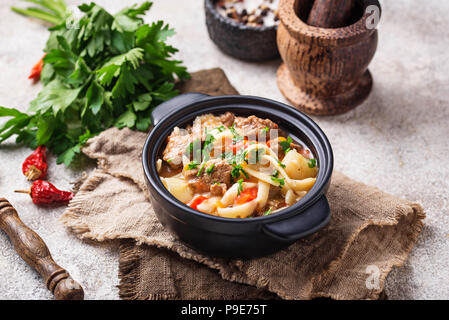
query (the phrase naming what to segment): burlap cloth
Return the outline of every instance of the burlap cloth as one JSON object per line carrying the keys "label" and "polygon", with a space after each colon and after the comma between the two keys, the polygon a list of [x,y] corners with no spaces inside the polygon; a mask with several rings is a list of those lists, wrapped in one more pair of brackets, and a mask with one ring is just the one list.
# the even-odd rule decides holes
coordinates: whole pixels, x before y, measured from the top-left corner
{"label": "burlap cloth", "polygon": [[[421,206],[387,194],[378,189],[352,180],[338,172],[334,172],[331,185],[327,195],[332,213],[331,223],[320,231],[295,243],[287,249],[272,255],[252,260],[232,260],[208,257],[198,253],[177,240],[159,223],[147,198],[145,183],[141,163],[141,151],[146,134],[129,130],[112,128],[89,140],[83,151],[89,157],[98,161],[98,168],[79,181],[77,194],[60,220],[81,238],[102,241],[114,239],[130,239],[122,240],[120,252],[120,296],[125,299],[243,299],[262,298],[309,299],[317,297],[330,297],[336,299],[377,299],[382,292],[384,281],[391,269],[403,265],[421,230],[425,214]],[[192,79],[181,87],[182,92],[193,91],[216,95],[237,94],[220,68],[194,73]]]}

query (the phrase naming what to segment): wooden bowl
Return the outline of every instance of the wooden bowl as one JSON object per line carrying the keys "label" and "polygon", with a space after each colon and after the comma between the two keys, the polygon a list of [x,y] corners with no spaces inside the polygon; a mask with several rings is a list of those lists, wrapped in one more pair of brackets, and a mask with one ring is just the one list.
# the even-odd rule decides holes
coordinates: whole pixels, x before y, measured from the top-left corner
{"label": "wooden bowl", "polygon": [[315,115],[333,115],[347,112],[362,103],[370,93],[373,81],[368,66],[376,51],[378,39],[378,34],[375,28],[368,28],[367,22],[372,13],[365,9],[370,5],[378,6],[380,14],[380,3],[376,0],[358,0],[353,19],[354,23],[346,27],[338,28],[320,28],[307,25],[305,21],[312,4],[312,0],[281,0],[279,6],[279,15],[281,23],[278,29],[277,38],[279,51],[284,63],[279,68],[277,74],[278,86],[285,97],[296,107],[302,111]]}
{"label": "wooden bowl", "polygon": [[238,59],[249,61],[261,61],[274,59],[279,57],[276,40],[276,34],[277,26],[263,26],[259,27],[249,26],[240,23],[222,15],[216,9],[216,4],[217,0],[205,0],[204,4],[206,17],[206,23],[210,38],[219,48],[223,52]]}

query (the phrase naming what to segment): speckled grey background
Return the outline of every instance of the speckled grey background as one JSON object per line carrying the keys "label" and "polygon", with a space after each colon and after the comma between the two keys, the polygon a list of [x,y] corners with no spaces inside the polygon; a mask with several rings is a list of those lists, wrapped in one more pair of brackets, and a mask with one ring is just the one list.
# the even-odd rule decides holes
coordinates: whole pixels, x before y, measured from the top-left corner
{"label": "speckled grey background", "polygon": [[[375,86],[368,100],[352,112],[334,118],[314,118],[327,134],[334,148],[336,168],[351,177],[381,188],[390,193],[421,203],[427,212],[424,229],[418,243],[405,266],[392,272],[387,280],[386,291],[390,299],[449,299],[449,130],[449,64],[447,60],[449,45],[449,2],[441,1],[396,0],[383,2],[383,15],[379,30],[379,48],[370,67],[375,80]],[[29,187],[21,172],[21,163],[30,151],[10,143],[0,146],[0,196],[7,197],[18,210],[23,221],[40,234],[49,247],[56,261],[66,268],[84,287],[87,299],[118,299],[118,255],[116,244],[94,244],[81,241],[67,231],[58,221],[63,209],[43,209],[35,207],[27,196],[13,193],[13,189]],[[276,85],[275,74],[280,61],[265,63],[244,63],[224,55],[209,40],[204,22],[202,0],[155,0],[154,6],[146,20],[163,19],[178,30],[171,42],[180,49],[179,56],[191,71],[219,66],[224,69],[234,86],[243,94],[256,95],[284,101]],[[17,5],[20,1],[2,0],[0,6],[0,105],[16,107],[24,111],[41,87],[26,79],[30,69],[41,56],[48,34],[45,27],[11,12],[9,8],[13,3]],[[17,256],[4,233],[0,231],[0,299],[53,299],[38,275]],[[81,175],[81,170],[72,170],[56,165],[50,157],[49,177],[58,187],[66,188]],[[97,0],[99,4],[114,12],[135,1]],[[69,1],[70,4],[79,4],[83,1]]]}

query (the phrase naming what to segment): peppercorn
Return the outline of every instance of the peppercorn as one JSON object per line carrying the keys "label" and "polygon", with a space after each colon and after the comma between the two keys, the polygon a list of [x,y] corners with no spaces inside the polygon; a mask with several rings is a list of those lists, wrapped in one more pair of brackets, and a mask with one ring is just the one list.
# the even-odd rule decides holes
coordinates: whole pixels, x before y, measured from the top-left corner
{"label": "peppercorn", "polygon": [[15,192],[26,193],[30,195],[34,204],[40,205],[59,204],[68,203],[73,197],[75,193],[67,191],[62,191],[58,189],[50,183],[46,181],[41,180],[37,180],[33,182],[30,190],[15,190]]}
{"label": "peppercorn", "polygon": [[46,157],[46,147],[41,145],[29,156],[25,160],[22,165],[22,173],[26,176],[28,180],[44,179],[47,174],[47,169],[48,167]]}

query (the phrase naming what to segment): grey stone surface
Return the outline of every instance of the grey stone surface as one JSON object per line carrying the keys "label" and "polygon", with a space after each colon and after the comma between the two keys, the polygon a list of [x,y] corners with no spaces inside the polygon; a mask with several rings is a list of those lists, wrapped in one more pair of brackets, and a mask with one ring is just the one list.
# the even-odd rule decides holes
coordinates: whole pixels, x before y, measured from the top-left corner
{"label": "grey stone surface", "polygon": [[[341,116],[315,119],[327,134],[333,146],[336,160],[335,167],[351,177],[379,187],[387,192],[421,203],[427,212],[424,230],[404,267],[394,270],[387,279],[386,288],[390,299],[449,299],[449,270],[447,266],[449,259],[449,142],[449,64],[447,60],[449,38],[448,1],[383,1],[383,15],[379,30],[380,41],[377,53],[370,67],[375,80],[375,86],[368,100],[355,110]],[[11,143],[0,146],[0,195],[9,199],[18,210],[24,222],[37,231],[47,243],[56,261],[69,270],[84,287],[87,299],[118,299],[118,254],[115,244],[94,244],[81,241],[67,231],[58,221],[63,209],[44,209],[34,206],[26,195],[12,193],[15,188],[25,188],[29,185],[21,174],[21,163],[30,151]],[[245,63],[223,55],[209,39],[206,31],[201,0],[157,0],[145,20],[162,19],[177,29],[177,35],[170,41],[180,49],[179,56],[192,71],[215,67],[222,67],[233,84],[242,94],[257,95],[284,101],[276,85],[275,74],[280,61],[261,63]],[[24,111],[40,89],[40,85],[33,85],[26,78],[31,67],[41,56],[48,34],[45,27],[11,12],[9,6],[20,2],[4,0],[0,4],[0,105],[16,107]],[[0,231],[0,299],[52,299],[41,279],[15,253],[5,234]],[[81,175],[81,170],[74,170],[59,166],[50,158],[49,177],[58,187],[66,188]],[[125,4],[136,1],[96,0],[114,13]],[[69,1],[71,5],[82,1]]]}

